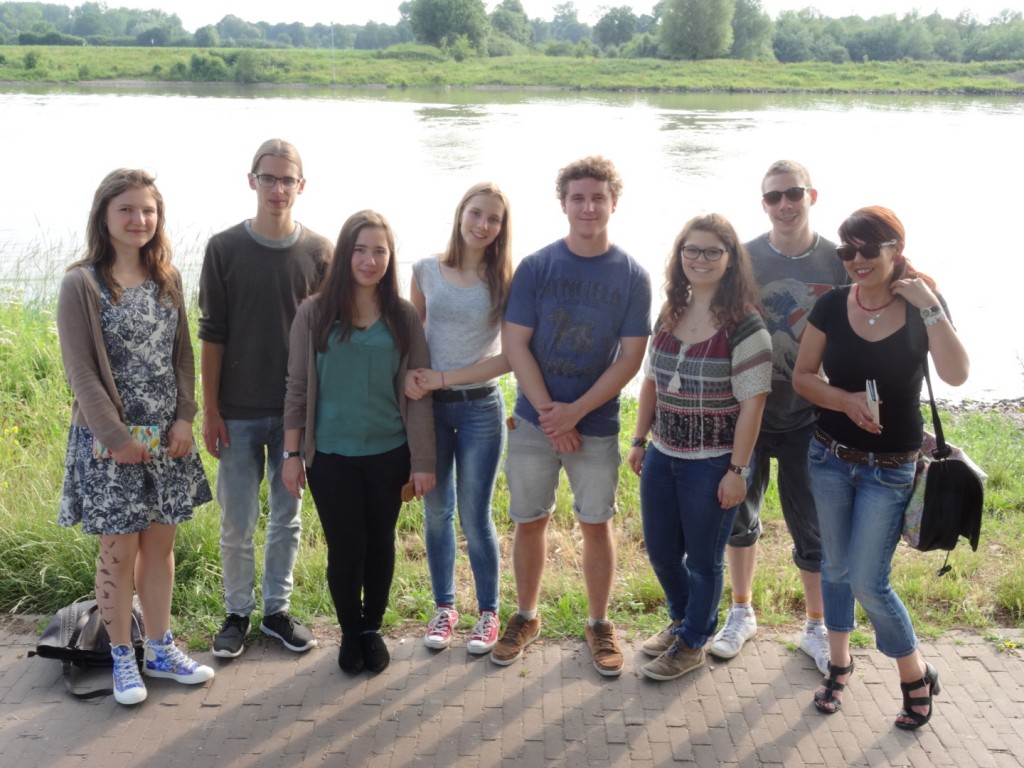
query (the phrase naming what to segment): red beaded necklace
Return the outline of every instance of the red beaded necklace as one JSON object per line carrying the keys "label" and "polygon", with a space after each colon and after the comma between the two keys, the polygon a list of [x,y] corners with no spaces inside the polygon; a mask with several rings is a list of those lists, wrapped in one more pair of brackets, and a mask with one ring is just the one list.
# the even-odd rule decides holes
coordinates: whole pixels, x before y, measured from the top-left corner
{"label": "red beaded necklace", "polygon": [[869,325],[874,325],[883,311],[895,301],[896,296],[892,295],[888,302],[878,307],[868,307],[863,304],[860,299],[860,288],[859,284],[855,286],[855,300],[858,307],[867,313],[875,313],[873,316],[868,318]]}

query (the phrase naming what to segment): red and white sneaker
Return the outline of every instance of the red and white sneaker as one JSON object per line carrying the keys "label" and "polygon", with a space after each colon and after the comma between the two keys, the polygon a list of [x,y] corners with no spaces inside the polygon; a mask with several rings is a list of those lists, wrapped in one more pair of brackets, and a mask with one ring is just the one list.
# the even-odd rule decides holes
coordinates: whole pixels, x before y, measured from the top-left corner
{"label": "red and white sneaker", "polygon": [[483,654],[489,652],[497,642],[500,628],[500,623],[495,611],[483,610],[468,639],[467,646],[468,652],[472,654]]}
{"label": "red and white sneaker", "polygon": [[448,648],[451,642],[454,630],[458,622],[459,614],[452,606],[438,606],[432,620],[428,623],[427,632],[424,638],[425,647],[440,650]]}

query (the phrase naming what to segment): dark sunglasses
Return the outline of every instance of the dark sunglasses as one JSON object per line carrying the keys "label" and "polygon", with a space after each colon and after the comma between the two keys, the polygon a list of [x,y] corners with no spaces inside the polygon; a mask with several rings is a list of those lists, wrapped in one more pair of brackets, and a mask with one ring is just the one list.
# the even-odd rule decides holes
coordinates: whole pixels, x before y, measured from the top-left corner
{"label": "dark sunglasses", "polygon": [[795,186],[782,191],[771,191],[763,193],[762,197],[765,203],[771,206],[778,204],[784,195],[790,202],[798,202],[804,198],[806,192],[811,190],[812,187]]}
{"label": "dark sunglasses", "polygon": [[878,258],[883,247],[892,246],[896,245],[898,241],[896,239],[874,244],[867,243],[859,245],[845,244],[838,246],[836,249],[837,256],[844,262],[848,262],[853,260],[859,251],[865,260],[872,260]]}

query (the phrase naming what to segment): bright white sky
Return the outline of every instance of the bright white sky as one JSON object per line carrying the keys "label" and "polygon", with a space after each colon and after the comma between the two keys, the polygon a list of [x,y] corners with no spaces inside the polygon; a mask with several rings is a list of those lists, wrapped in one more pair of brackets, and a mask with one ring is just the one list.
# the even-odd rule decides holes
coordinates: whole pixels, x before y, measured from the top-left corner
{"label": "bright white sky", "polygon": [[[393,24],[399,20],[398,7],[402,0],[370,0],[363,2],[344,0],[335,4],[333,9],[321,0],[205,0],[112,0],[111,7],[161,8],[177,14],[189,32],[205,25],[216,23],[226,15],[233,14],[249,22],[266,21],[272,23],[299,21],[307,25],[330,22],[360,24],[370,21]],[[774,19],[782,10],[798,10],[809,6],[816,7],[829,17],[856,15],[866,18],[889,13],[900,15],[915,9],[926,15],[936,10],[945,17],[953,18],[968,7],[980,21],[986,22],[1006,8],[1019,6],[1019,0],[862,0],[855,2],[842,0],[762,0],[763,7]],[[638,14],[647,13],[654,4],[653,0],[574,0],[580,21],[593,25],[603,14],[603,9],[625,5]],[[529,17],[550,20],[558,0],[520,0]],[[488,11],[492,10],[501,0],[484,0]]]}

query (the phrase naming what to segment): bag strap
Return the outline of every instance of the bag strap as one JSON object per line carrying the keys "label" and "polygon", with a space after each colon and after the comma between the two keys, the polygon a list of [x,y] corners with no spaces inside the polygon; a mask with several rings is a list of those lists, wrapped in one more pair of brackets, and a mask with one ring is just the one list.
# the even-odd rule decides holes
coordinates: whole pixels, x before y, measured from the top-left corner
{"label": "bag strap", "polygon": [[948,458],[951,454],[952,450],[948,445],[945,440],[943,431],[937,408],[935,403],[929,371],[929,364],[927,356],[923,363],[924,376],[927,386],[932,417],[933,426],[937,447],[932,453],[934,458],[940,460]]}

